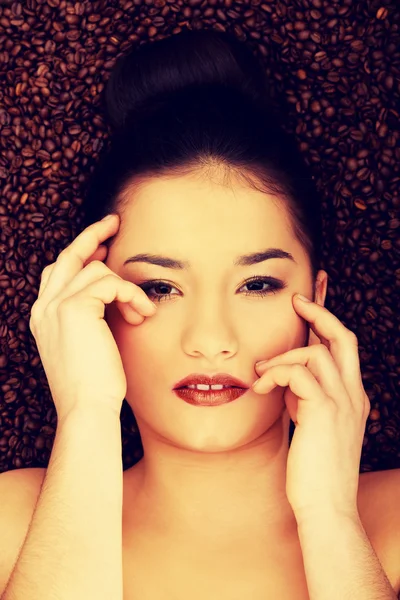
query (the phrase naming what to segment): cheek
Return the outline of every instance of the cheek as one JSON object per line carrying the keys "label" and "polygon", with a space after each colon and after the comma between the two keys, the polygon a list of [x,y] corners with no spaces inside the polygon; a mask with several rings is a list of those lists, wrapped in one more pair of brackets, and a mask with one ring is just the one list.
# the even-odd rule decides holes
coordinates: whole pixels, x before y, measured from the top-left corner
{"label": "cheek", "polygon": [[308,331],[309,327],[306,322],[293,312],[293,314],[284,314],[279,318],[269,319],[262,324],[258,323],[256,336],[253,334],[251,343],[257,355],[257,360],[266,360],[295,348],[302,347],[308,343]]}
{"label": "cheek", "polygon": [[105,314],[104,318],[115,340],[125,368],[129,368],[129,365],[137,362],[138,356],[146,352],[146,345],[149,341],[149,336],[142,333],[141,329],[146,327],[146,320],[139,316],[137,325],[127,322],[118,308],[115,303],[113,303],[105,306]]}

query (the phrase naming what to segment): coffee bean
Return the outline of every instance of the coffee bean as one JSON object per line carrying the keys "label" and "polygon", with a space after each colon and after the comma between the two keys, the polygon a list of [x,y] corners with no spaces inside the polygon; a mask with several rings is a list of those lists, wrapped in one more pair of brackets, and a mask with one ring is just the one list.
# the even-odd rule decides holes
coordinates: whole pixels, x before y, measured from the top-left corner
{"label": "coffee bean", "polygon": [[[372,407],[367,425],[361,464],[361,471],[399,468],[397,445],[399,422],[390,417],[397,411],[400,368],[398,358],[400,251],[399,140],[400,55],[398,40],[399,5],[377,6],[373,15],[364,1],[354,13],[352,0],[343,0],[335,6],[321,0],[293,4],[292,0],[254,0],[250,3],[237,3],[232,0],[126,0],[117,3],[63,2],[59,0],[0,0],[0,76],[5,83],[0,87],[0,390],[0,471],[48,464],[56,429],[56,414],[40,359],[27,326],[45,263],[54,262],[79,222],[82,202],[92,170],[109,138],[108,122],[100,105],[104,90],[117,56],[142,43],[176,33],[185,28],[227,30],[256,49],[270,80],[271,94],[276,106],[287,109],[287,124],[312,168],[321,195],[325,238],[320,265],[329,275],[326,305],[358,338],[362,376]],[[123,403],[121,414],[124,469],[141,459],[143,451],[135,418],[127,402]]]}

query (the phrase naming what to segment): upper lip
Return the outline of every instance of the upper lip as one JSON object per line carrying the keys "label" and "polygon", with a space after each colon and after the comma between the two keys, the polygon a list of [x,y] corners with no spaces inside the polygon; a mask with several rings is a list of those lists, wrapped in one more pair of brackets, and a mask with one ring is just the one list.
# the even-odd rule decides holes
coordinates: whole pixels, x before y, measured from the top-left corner
{"label": "upper lip", "polygon": [[248,389],[248,386],[242,381],[230,375],[225,373],[221,373],[210,375],[198,373],[192,373],[178,382],[173,389],[177,389],[186,386],[191,385],[202,384],[213,385],[218,384],[227,386],[243,388],[244,389]]}

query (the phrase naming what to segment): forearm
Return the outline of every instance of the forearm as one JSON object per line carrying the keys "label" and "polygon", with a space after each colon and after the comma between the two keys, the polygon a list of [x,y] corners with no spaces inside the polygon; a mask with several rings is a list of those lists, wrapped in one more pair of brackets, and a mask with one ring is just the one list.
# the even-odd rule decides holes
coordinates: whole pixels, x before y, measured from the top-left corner
{"label": "forearm", "polygon": [[122,553],[122,508],[123,472],[121,452],[122,444],[119,418],[102,408],[97,414],[92,411],[71,413],[57,428],[54,444],[45,478],[26,538],[2,599],[8,600],[123,600]]}
{"label": "forearm", "polygon": [[298,532],[302,553],[309,595],[309,600],[397,600],[396,595],[386,575],[359,519],[327,513],[309,519],[298,522]]}

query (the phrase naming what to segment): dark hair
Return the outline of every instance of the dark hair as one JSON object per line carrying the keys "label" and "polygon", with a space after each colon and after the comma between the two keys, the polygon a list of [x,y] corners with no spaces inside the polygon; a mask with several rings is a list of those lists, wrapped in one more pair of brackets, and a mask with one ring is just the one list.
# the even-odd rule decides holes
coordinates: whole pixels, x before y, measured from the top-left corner
{"label": "dark hair", "polygon": [[83,204],[84,228],[111,212],[118,212],[122,218],[125,206],[129,199],[127,192],[136,189],[150,177],[174,177],[202,171],[206,177],[213,175],[214,168],[226,176],[225,182],[229,185],[231,175],[244,181],[249,187],[273,195],[286,212],[294,234],[309,255],[314,286],[319,265],[321,248],[321,203],[310,172],[294,140],[282,128],[280,115],[273,108],[267,80],[263,68],[250,48],[228,33],[214,30],[186,30],[176,35],[143,44],[116,61],[106,88],[106,105],[113,131],[107,151],[96,167],[90,181],[90,187]]}

